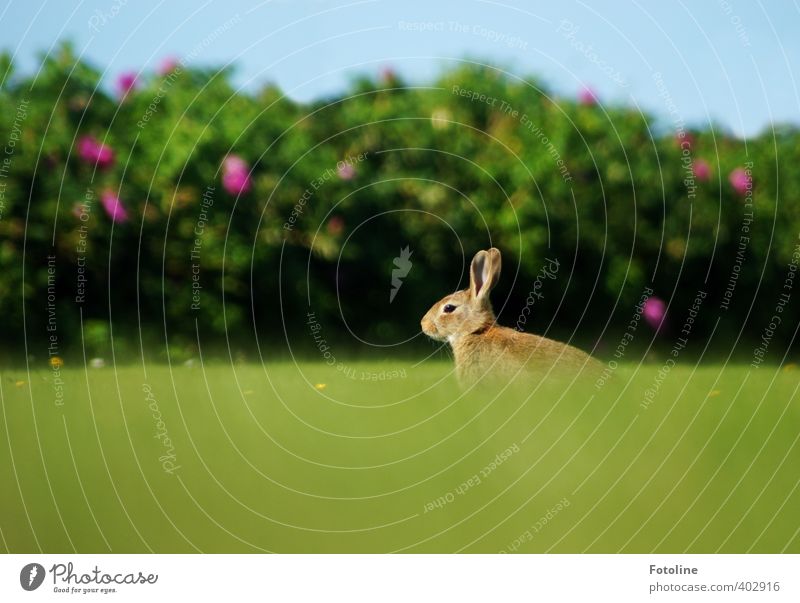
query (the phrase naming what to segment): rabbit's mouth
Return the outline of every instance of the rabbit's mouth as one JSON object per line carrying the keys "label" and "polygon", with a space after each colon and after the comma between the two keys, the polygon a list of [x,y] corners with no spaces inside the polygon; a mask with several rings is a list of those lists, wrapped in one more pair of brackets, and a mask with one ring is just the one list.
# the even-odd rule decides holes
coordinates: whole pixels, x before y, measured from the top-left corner
{"label": "rabbit's mouth", "polygon": [[442,342],[447,341],[449,341],[449,338],[438,333],[425,333],[428,337],[436,341]]}
{"label": "rabbit's mouth", "polygon": [[434,340],[439,341],[445,341],[447,338],[440,333],[433,322],[423,319],[421,322],[421,327],[424,334]]}

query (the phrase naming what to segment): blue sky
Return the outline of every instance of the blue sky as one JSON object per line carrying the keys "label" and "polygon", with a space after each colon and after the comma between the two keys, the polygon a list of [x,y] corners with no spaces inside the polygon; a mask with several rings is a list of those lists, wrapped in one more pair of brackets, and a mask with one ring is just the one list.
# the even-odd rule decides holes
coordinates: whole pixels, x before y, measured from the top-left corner
{"label": "blue sky", "polygon": [[[165,55],[185,56],[197,48],[193,60],[198,65],[218,66],[232,61],[236,66],[236,83],[250,90],[266,82],[278,83],[291,97],[305,100],[341,91],[355,74],[375,74],[390,66],[411,83],[425,83],[453,62],[469,58],[505,67],[516,74],[535,74],[560,95],[573,96],[586,84],[596,90],[602,102],[635,104],[668,120],[679,118],[696,127],[712,123],[740,136],[751,136],[774,123],[800,123],[800,86],[796,79],[800,47],[800,7],[794,1],[759,2],[709,0],[702,3],[651,1],[533,3],[516,0],[490,1],[287,0],[257,1],[232,0],[185,3],[163,0],[90,0],[75,2],[12,0],[1,11],[3,38],[0,47],[15,53],[17,70],[35,72],[39,54],[48,51],[60,39],[70,39],[85,57],[106,71],[108,81],[124,70],[153,69]],[[224,32],[213,34],[223,24]]]}

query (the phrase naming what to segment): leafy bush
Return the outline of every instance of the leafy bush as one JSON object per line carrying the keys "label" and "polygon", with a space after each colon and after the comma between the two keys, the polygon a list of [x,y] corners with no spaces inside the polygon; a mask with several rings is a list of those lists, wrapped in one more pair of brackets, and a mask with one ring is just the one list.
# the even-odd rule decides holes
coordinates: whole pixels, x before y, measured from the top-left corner
{"label": "leafy bush", "polygon": [[[665,347],[678,335],[699,289],[708,294],[693,326],[691,338],[713,335],[716,342],[759,341],[786,282],[800,230],[799,132],[786,126],[743,142],[712,128],[677,134],[654,118],[631,108],[555,98],[539,81],[468,64],[449,70],[429,86],[409,86],[392,73],[356,80],[345,94],[306,105],[293,101],[271,84],[252,94],[236,90],[226,72],[173,63],[160,74],[125,75],[116,94],[99,89],[100,71],[79,60],[66,44],[34,76],[14,77],[8,57],[1,59],[0,131],[7,134],[0,174],[0,325],[7,350],[19,352],[26,334],[30,353],[44,355],[43,344],[55,333],[60,353],[80,352],[83,340],[89,354],[106,354],[112,336],[117,354],[137,354],[140,341],[183,358],[196,355],[198,343],[254,349],[268,356],[290,344],[292,351],[314,349],[305,315],[313,310],[329,341],[365,350],[409,341],[415,345],[419,318],[434,300],[464,283],[467,263],[476,250],[493,244],[504,251],[504,277],[494,297],[501,322],[514,325],[547,259],[558,260],[559,273],[546,281],[524,328],[592,344],[600,337],[613,350],[646,286],[667,303],[667,319],[660,333]],[[413,266],[392,304],[389,297],[393,260],[408,244]],[[790,342],[800,309],[790,303],[772,340],[775,352]]]}

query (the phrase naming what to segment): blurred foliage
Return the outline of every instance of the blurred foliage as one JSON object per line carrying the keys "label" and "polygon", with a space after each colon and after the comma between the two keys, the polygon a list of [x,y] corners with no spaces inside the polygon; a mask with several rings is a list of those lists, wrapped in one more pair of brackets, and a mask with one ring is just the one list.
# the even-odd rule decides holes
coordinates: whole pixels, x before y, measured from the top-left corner
{"label": "blurred foliage", "polygon": [[[504,276],[494,298],[502,322],[513,326],[546,258],[557,258],[561,267],[525,328],[593,344],[601,334],[613,349],[646,285],[669,304],[665,343],[679,331],[698,288],[710,293],[691,335],[758,341],[774,308],[799,236],[800,132],[788,126],[744,142],[714,129],[690,131],[691,157],[709,162],[710,179],[695,182],[696,196],[689,197],[681,146],[669,126],[634,109],[556,98],[536,79],[511,77],[496,69],[466,64],[449,70],[429,86],[409,86],[393,73],[355,80],[348,92],[307,105],[295,102],[271,84],[252,94],[235,89],[228,72],[182,66],[162,75],[140,73],[135,88],[122,98],[99,87],[100,71],[77,59],[68,44],[46,58],[35,76],[14,75],[9,56],[0,57],[0,130],[7,142],[18,133],[13,149],[4,144],[0,215],[0,323],[6,348],[21,350],[24,328],[29,342],[47,339],[50,312],[56,313],[58,345],[67,353],[81,350],[81,320],[89,354],[103,354],[112,335],[119,353],[136,353],[140,339],[183,356],[195,356],[198,340],[243,346],[259,343],[262,354],[292,344],[292,350],[313,348],[305,313],[313,311],[331,341],[388,345],[414,337],[420,317],[434,300],[465,283],[467,263],[476,250],[493,244],[504,251]],[[732,188],[727,174],[752,161],[754,219],[729,310],[719,307],[736,262],[745,209],[743,196]],[[233,153],[252,167],[252,189],[240,195],[227,193],[221,184],[222,162]],[[114,149],[114,165],[104,170],[75,153],[78,139],[87,135]],[[392,261],[409,244],[413,267],[392,305],[389,301]],[[131,219],[113,224],[98,201],[107,190],[119,196]],[[75,303],[80,269],[86,274],[86,301]],[[784,325],[797,324],[798,304],[785,310]],[[199,278],[201,302],[193,310],[193,273]],[[772,342],[789,343],[793,329],[785,325]],[[89,218],[81,222],[78,206],[88,197]],[[214,200],[200,225],[204,193]],[[48,283],[48,256],[56,256],[52,282]],[[48,284],[54,289],[56,309],[48,308]],[[459,94],[459,89],[487,96],[484,101]],[[83,225],[86,254],[78,254]],[[352,168],[336,170],[350,156]],[[308,189],[307,203],[294,210]],[[284,228],[295,210],[293,229]]]}

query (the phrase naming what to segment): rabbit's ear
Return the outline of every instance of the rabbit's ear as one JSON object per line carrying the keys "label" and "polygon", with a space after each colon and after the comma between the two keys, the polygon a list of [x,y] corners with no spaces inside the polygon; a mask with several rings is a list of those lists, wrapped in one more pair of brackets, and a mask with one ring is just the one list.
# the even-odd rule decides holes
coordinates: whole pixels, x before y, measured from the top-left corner
{"label": "rabbit's ear", "polygon": [[492,248],[487,251],[483,250],[479,251],[474,257],[471,264],[470,275],[470,293],[474,299],[487,299],[490,292],[498,282],[501,268],[501,255],[499,249]]}

